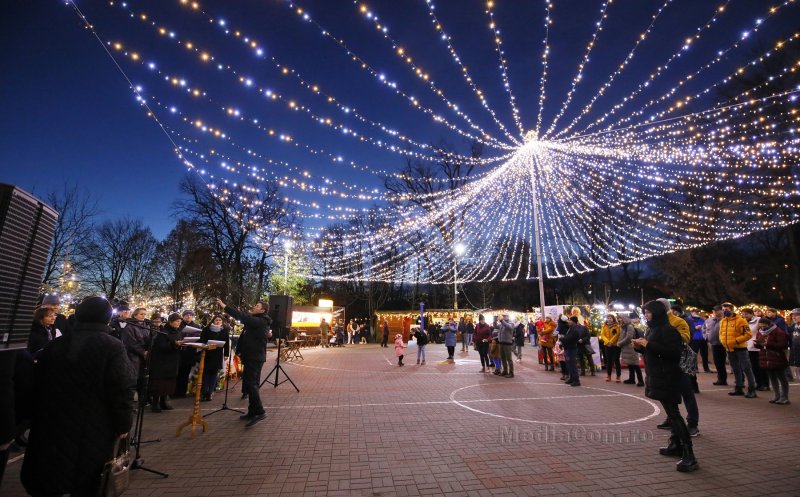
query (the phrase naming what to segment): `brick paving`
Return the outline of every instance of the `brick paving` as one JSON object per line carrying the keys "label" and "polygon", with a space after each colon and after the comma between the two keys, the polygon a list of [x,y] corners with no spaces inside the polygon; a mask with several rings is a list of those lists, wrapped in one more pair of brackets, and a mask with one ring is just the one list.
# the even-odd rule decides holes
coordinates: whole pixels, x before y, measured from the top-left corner
{"label": "brick paving", "polygon": [[[566,387],[558,380],[560,373],[545,372],[532,358],[533,349],[526,347],[513,380],[480,373],[477,352],[456,353],[456,364],[445,363],[446,351],[443,345],[428,345],[428,365],[415,366],[415,349],[409,349],[404,368],[396,367],[393,349],[369,344],[336,349],[303,350],[304,360],[284,367],[301,390],[298,394],[289,383],[261,388],[269,419],[247,430],[236,413],[223,411],[208,418],[210,431],[190,437],[187,429],[176,439],[175,428],[191,414],[189,399],[174,400],[176,411],[145,415],[144,438],[161,437],[161,442],[142,446],[147,466],[170,473],[166,480],[140,470],[133,473],[129,496],[439,496],[613,495],[617,496],[680,495],[800,496],[800,397],[790,406],[769,405],[770,392],[759,392],[759,399],[730,398],[728,388],[711,386],[717,375],[700,373],[700,436],[693,440],[701,470],[687,475],[674,470],[676,460],[658,455],[658,447],[665,444],[668,433],[654,428],[664,417],[657,405],[644,398],[642,387],[605,382],[605,376],[586,377],[581,388]],[[0,495],[24,495],[18,477],[21,460],[10,463]],[[237,385],[228,405],[246,408]],[[206,413],[223,403],[219,392],[213,402],[201,404]]]}

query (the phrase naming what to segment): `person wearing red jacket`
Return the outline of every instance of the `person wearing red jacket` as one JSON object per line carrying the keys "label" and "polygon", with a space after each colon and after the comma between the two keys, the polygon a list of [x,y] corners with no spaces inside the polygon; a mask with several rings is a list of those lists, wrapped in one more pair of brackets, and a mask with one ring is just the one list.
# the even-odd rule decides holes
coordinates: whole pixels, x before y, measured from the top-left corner
{"label": "person wearing red jacket", "polygon": [[489,347],[491,340],[492,330],[492,326],[487,323],[482,313],[479,317],[479,322],[475,329],[473,340],[477,346],[482,366],[481,372],[486,372],[488,367],[489,368],[493,366],[492,362],[489,357]]}
{"label": "person wearing red jacket", "polygon": [[758,331],[753,345],[759,349],[759,362],[761,369],[767,371],[773,392],[773,398],[769,402],[775,404],[785,405],[790,404],[788,397],[788,382],[785,372],[788,362],[785,352],[789,344],[789,336],[775,322],[763,316],[758,323]]}

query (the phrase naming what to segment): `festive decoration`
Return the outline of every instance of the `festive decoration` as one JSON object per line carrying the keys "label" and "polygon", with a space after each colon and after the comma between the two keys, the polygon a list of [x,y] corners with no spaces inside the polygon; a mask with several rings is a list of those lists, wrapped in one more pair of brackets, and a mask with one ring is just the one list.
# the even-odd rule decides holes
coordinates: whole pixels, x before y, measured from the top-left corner
{"label": "festive decoration", "polygon": [[[699,26],[677,26],[674,45],[645,72],[624,91],[614,89],[651,46],[660,22],[676,8],[674,0],[665,0],[646,10],[647,24],[628,33],[612,68],[597,79],[587,74],[601,70],[593,59],[618,5],[604,0],[561,104],[550,109],[553,92],[552,25],[568,15],[565,2],[543,1],[543,21],[529,24],[541,30],[541,72],[528,97],[517,80],[512,92],[510,43],[500,27],[502,9],[513,6],[489,0],[476,22],[488,25],[497,66],[499,91],[475,80],[480,74],[466,62],[473,54],[445,27],[446,16],[433,0],[424,0],[422,13],[446,64],[435,64],[379,10],[388,6],[358,2],[347,8],[363,31],[362,40],[347,39],[299,2],[283,0],[277,10],[302,37],[310,32],[344,61],[337,71],[316,72],[302,61],[285,62],[270,30],[247,32],[245,19],[223,18],[211,4],[179,0],[173,17],[143,11],[144,3],[110,1],[99,8],[107,22],[95,26],[72,0],[67,0],[127,79],[139,105],[167,136],[184,166],[199,175],[220,202],[235,198],[248,207],[256,204],[261,185],[278,185],[287,205],[297,210],[293,249],[309,260],[296,273],[331,280],[450,284],[570,276],[800,221],[798,78],[800,62],[784,55],[800,45],[800,33],[771,34],[770,28],[788,13],[797,14],[797,0],[758,7],[763,12],[731,36],[714,35],[721,48],[704,46],[703,57],[693,55],[732,9],[730,0],[710,7]],[[386,97],[385,110],[357,103],[358,94],[346,93],[337,79],[351,76]],[[472,143],[471,154],[430,143],[430,132]],[[376,184],[376,179],[419,187],[391,191]],[[257,237],[277,228],[254,222],[248,229]],[[769,40],[764,49],[750,43],[756,33]],[[417,166],[400,173],[392,167],[398,160]],[[509,100],[505,108],[490,105],[490,96]],[[762,76],[750,86],[739,82],[753,73]],[[524,108],[522,101],[538,102],[538,109]],[[434,173],[442,164],[450,170],[447,176]],[[472,106],[458,102],[465,92]],[[448,78],[445,65],[457,75]]]}

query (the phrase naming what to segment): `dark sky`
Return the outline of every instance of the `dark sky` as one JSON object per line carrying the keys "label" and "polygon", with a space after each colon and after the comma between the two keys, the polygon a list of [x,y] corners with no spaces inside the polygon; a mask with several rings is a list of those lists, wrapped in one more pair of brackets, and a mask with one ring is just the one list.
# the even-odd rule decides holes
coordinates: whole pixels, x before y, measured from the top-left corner
{"label": "dark sky", "polygon": [[[366,188],[380,187],[379,177],[346,166],[349,159],[377,170],[394,170],[404,162],[402,156],[359,142],[286,107],[288,99],[384,143],[397,144],[395,139],[342,113],[277,70],[270,56],[300,72],[307,80],[367,116],[426,144],[443,140],[464,151],[465,139],[437,124],[352,62],[344,51],[279,0],[200,2],[208,15],[258,39],[261,56],[199,14],[173,0],[161,2],[131,1],[126,6],[176,33],[176,38],[199,45],[216,58],[208,63],[137,18],[132,20],[122,6],[100,1],[77,2],[101,37],[142,55],[138,63],[121,56],[120,63],[170,131],[175,142],[207,155],[210,149],[279,175],[296,174],[265,160],[282,160],[311,173],[320,184],[319,175]],[[178,184],[186,170],[163,131],[146,116],[119,71],[70,7],[54,0],[33,0],[7,5],[2,20],[0,99],[4,107],[0,124],[0,179],[40,195],[69,182],[93,192],[107,217],[129,216],[142,218],[160,238],[175,222],[169,207],[178,196]],[[429,72],[448,97],[495,137],[503,136],[466,85],[432,25],[423,0],[367,2],[417,64]],[[352,1],[319,0],[298,3],[322,26],[407,93],[463,129],[469,129],[407,68]],[[537,119],[544,3],[531,0],[500,0],[495,11],[509,65],[509,76],[525,129],[533,128]],[[483,1],[439,0],[436,11],[451,40],[505,127],[516,130],[501,80]],[[624,74],[595,108],[602,114],[633,89],[682,45],[725,1],[673,0]],[[567,125],[623,59],[664,1],[620,0],[614,1],[571,106],[560,123]],[[603,3],[597,0],[556,0],[551,33],[545,124],[550,124],[566,95]],[[662,94],[680,79],[735,42],[772,4],[763,1],[731,0],[726,13],[637,102]],[[689,86],[697,90],[723,77],[761,46],[769,46],[800,24],[800,9],[794,4],[764,23],[764,30]],[[225,131],[238,145],[200,133],[155,102]],[[190,87],[203,87],[209,98],[194,98],[162,79],[164,74],[182,76]],[[365,205],[288,190],[289,197],[334,205]],[[218,158],[207,163],[188,155],[198,167],[233,181],[242,177],[220,170]],[[229,71],[214,69],[220,60],[254,81],[253,87],[237,84]],[[261,86],[286,96],[284,103],[272,103],[254,88]],[[290,134],[296,147],[266,136],[266,128]],[[302,144],[344,158],[344,165],[302,149]],[[233,119],[221,109],[234,108],[248,118],[247,123]],[[487,157],[501,153],[486,149]]]}

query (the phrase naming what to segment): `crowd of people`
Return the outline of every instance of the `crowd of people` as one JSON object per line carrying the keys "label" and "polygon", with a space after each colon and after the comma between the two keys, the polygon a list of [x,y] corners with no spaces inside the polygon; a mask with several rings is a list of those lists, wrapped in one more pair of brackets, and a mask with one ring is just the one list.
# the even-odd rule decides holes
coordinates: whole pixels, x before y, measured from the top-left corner
{"label": "crowd of people", "polygon": [[[526,338],[536,347],[539,361],[547,372],[555,372],[558,363],[562,381],[573,387],[581,387],[581,377],[596,375],[597,367],[605,373],[605,381],[644,387],[646,397],[660,401],[667,417],[657,428],[672,431],[668,445],[660,450],[661,455],[681,457],[676,469],[683,472],[694,471],[698,466],[692,447],[692,438],[698,436],[700,415],[695,395],[700,393],[697,377],[699,366],[703,372],[717,375],[715,386],[728,386],[728,364],[732,370],[733,384],[729,396],[755,399],[760,391],[772,391],[771,405],[789,405],[789,382],[800,379],[800,307],[791,311],[789,324],[774,307],[762,311],[745,307],[740,309],[727,302],[717,305],[708,314],[696,308],[686,313],[682,307],[662,298],[649,302],[642,307],[643,317],[633,313],[608,313],[596,337],[599,350],[595,350],[586,318],[577,313],[523,323],[509,318],[508,313],[495,317],[493,324],[487,323],[483,315],[479,315],[477,325],[462,317],[458,324],[452,316],[445,322],[416,328],[412,334],[417,346],[417,365],[425,365],[425,350],[429,342],[443,342],[447,349],[447,361],[453,361],[458,340],[462,343],[462,354],[473,348],[479,352],[481,371],[508,378],[514,378],[514,360],[522,361],[522,349]],[[401,333],[394,336],[398,365],[402,367],[406,348]],[[385,338],[390,330],[385,319],[382,325]],[[682,402],[687,414],[685,420],[678,407]],[[622,368],[628,369],[628,379],[622,380]],[[710,369],[709,354],[713,360],[716,371]]]}
{"label": "crowd of people", "polygon": [[[271,322],[265,303],[259,302],[246,313],[217,300],[222,311],[202,317],[199,325],[192,310],[162,316],[122,304],[113,312],[110,303],[101,297],[87,297],[69,318],[60,313],[58,299],[47,295],[35,311],[26,349],[18,354],[14,376],[17,442],[28,447],[21,475],[24,485],[31,495],[96,493],[100,472],[117,438],[128,436],[137,399],[140,410],[148,404],[154,413],[172,409],[170,398],[186,396],[193,386],[189,380],[199,358],[196,349],[183,346],[189,341],[225,343],[207,347],[200,397],[210,402],[231,352],[232,326],[237,321],[244,326],[234,348],[243,365],[242,390],[250,405],[242,418],[251,427],[266,417],[259,393],[260,375],[264,363]],[[643,305],[642,314],[608,313],[598,333],[590,331],[587,319],[578,313],[522,323],[505,314],[494,317],[491,324],[480,314],[476,324],[465,318],[413,329],[418,365],[425,366],[427,345],[440,341],[446,346],[448,361],[453,361],[460,341],[462,354],[477,350],[482,372],[514,379],[514,363],[522,361],[526,337],[535,348],[537,359],[547,373],[560,371],[564,383],[580,388],[582,377],[605,371],[605,381],[644,387],[644,395],[660,402],[667,417],[658,427],[672,432],[667,446],[659,450],[664,456],[679,456],[678,471],[694,471],[698,466],[691,440],[698,435],[700,415],[695,396],[699,391],[697,370],[716,375],[715,386],[728,386],[728,364],[734,377],[730,396],[755,399],[759,392],[772,391],[771,405],[789,405],[789,383],[800,376],[800,308],[792,310],[788,324],[776,309],[737,308],[731,303],[722,303],[706,314],[695,308],[690,313],[662,298]],[[320,328],[322,346],[364,343],[371,333],[351,319],[346,327],[340,319],[330,325],[323,320]],[[394,346],[399,366],[403,367],[407,346],[401,334],[394,335]],[[380,325],[383,347],[388,347],[389,327],[385,319]],[[622,368],[628,368],[628,379],[622,380]],[[686,412],[685,420],[678,407],[683,402]],[[38,478],[48,468],[49,479]]]}
{"label": "crowd of people", "polygon": [[[14,444],[26,451],[20,479],[30,495],[97,495],[103,466],[113,455],[116,439],[127,439],[133,423],[133,415],[148,406],[155,413],[173,409],[170,397],[183,397],[198,387],[201,401],[211,401],[230,354],[233,323],[237,321],[245,326],[236,343],[236,353],[243,364],[242,377],[243,391],[249,400],[248,412],[240,417],[252,426],[267,417],[259,396],[260,372],[265,361],[271,321],[267,313],[268,306],[261,301],[246,313],[218,301],[222,311],[203,316],[202,325],[195,322],[195,313],[191,310],[170,313],[164,320],[159,312],[147,317],[147,309],[130,307],[122,302],[114,310],[106,299],[94,296],[84,299],[69,318],[60,312],[61,304],[56,296],[46,295],[36,309],[26,347],[16,353],[13,369],[13,418],[11,422]],[[196,377],[200,355],[197,348],[185,346],[189,341],[205,344],[205,356],[202,380]],[[7,446],[0,451],[0,481],[11,448]]]}

